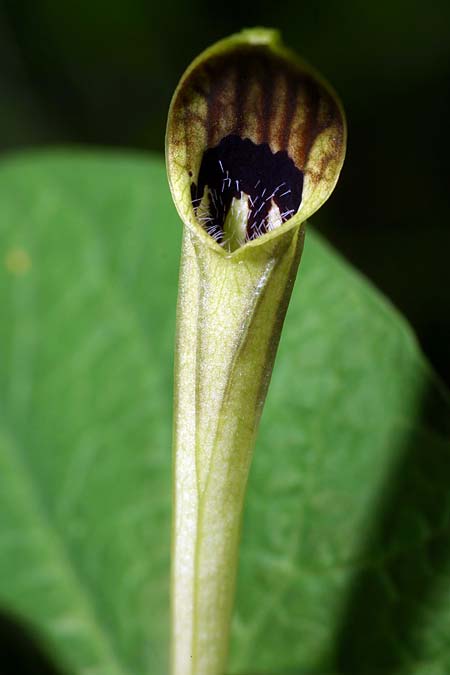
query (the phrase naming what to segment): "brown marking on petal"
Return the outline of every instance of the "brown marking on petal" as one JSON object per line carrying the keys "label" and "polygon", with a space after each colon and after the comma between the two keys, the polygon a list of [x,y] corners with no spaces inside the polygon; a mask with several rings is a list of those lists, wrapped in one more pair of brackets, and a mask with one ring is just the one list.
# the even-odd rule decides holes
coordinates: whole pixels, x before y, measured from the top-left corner
{"label": "brown marking on petal", "polygon": [[271,147],[278,145],[282,136],[282,132],[285,122],[285,100],[287,96],[286,76],[284,72],[281,71],[274,74],[273,87],[272,85],[273,92],[271,104],[271,122],[268,131],[269,143]]}
{"label": "brown marking on petal", "polygon": [[208,147],[213,147],[219,143],[221,139],[229,133],[230,120],[233,125],[233,132],[236,132],[236,119],[235,82],[239,74],[233,64],[228,65],[218,77],[214,77],[214,72],[210,83],[210,87],[208,99],[208,119],[209,123],[208,132]]}
{"label": "brown marking on petal", "polygon": [[300,166],[305,167],[311,150],[312,145],[317,136],[317,121],[318,99],[319,95],[316,84],[307,79],[302,82],[300,89],[300,108],[302,112],[301,117],[301,126],[297,134],[291,134],[289,146],[290,151],[300,164]]}
{"label": "brown marking on petal", "polygon": [[291,74],[289,74],[284,95],[284,113],[280,121],[280,125],[278,131],[279,142],[282,147],[289,148],[289,140],[290,134],[293,124],[293,119],[296,112],[296,106],[298,94],[298,84]]}
{"label": "brown marking on petal", "polygon": [[242,113],[242,117],[239,123],[239,134],[242,138],[247,137],[259,144],[263,142],[263,131],[260,123],[263,107],[263,90],[260,82],[254,79],[248,79],[243,94]]}
{"label": "brown marking on petal", "polygon": [[209,94],[208,89],[208,85],[207,81],[205,82],[194,82],[192,86],[192,91],[199,96],[204,98],[206,99],[207,98]]}
{"label": "brown marking on petal", "polygon": [[[256,144],[268,143],[273,153],[286,150],[299,169],[307,172],[314,183],[326,177],[328,166],[341,162],[344,142],[344,123],[340,109],[327,89],[310,74],[264,45],[244,45],[212,56],[188,75],[172,108],[172,130],[181,124],[186,130],[183,140],[186,160],[196,177],[204,150],[217,146],[224,137],[235,134]],[[327,151],[321,155],[312,151],[322,133],[328,134]]]}
{"label": "brown marking on petal", "polygon": [[319,93],[316,85],[310,80],[304,83],[308,93],[307,115],[305,127],[303,132],[302,145],[303,154],[304,156],[303,165],[305,165],[308,159],[313,144],[319,132],[318,112],[319,106]]}
{"label": "brown marking on petal", "polygon": [[303,167],[306,162],[306,157],[303,144],[299,139],[303,139],[306,125],[309,116],[308,109],[308,103],[307,92],[304,86],[298,85],[297,87],[296,96],[292,95],[292,99],[294,110],[291,120],[290,126],[286,125],[285,136],[284,135],[286,146],[290,155],[294,160],[298,166]]}
{"label": "brown marking on petal", "polygon": [[234,90],[235,101],[236,133],[242,137],[243,133],[246,116],[245,111],[245,103],[247,92],[249,78],[250,76],[247,70],[246,64],[244,63],[235,80],[235,92]]}
{"label": "brown marking on petal", "polygon": [[312,172],[314,180],[319,181],[326,173],[330,166],[335,160],[337,149],[341,147],[342,143],[342,139],[337,137],[334,139],[329,139],[328,144],[329,148],[328,152],[323,152],[320,157],[316,161],[316,169]]}
{"label": "brown marking on petal", "polygon": [[262,138],[264,142],[268,142],[270,145],[270,132],[272,128],[273,118],[273,90],[274,80],[276,76],[276,69],[275,69],[271,59],[268,59],[266,54],[262,64],[263,73],[261,77],[263,94],[263,106],[261,118]]}

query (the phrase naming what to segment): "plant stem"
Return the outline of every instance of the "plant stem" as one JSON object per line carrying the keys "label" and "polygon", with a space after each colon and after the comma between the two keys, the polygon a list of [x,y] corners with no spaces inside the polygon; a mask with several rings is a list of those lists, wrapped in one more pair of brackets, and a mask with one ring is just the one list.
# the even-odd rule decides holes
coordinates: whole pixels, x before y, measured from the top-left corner
{"label": "plant stem", "polygon": [[175,371],[174,464],[174,495],[172,557],[172,675],[223,675],[226,668],[238,555],[239,532],[247,479],[257,427],[268,387],[280,334],[303,246],[303,227],[295,227],[261,245],[247,245],[228,256],[216,246],[209,246],[192,231],[185,229],[182,254],[177,319],[177,337]]}

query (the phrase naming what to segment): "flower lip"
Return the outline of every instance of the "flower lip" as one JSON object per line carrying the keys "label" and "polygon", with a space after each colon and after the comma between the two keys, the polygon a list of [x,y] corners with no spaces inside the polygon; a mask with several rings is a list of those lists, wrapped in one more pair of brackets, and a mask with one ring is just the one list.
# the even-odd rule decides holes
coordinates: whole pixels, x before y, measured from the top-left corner
{"label": "flower lip", "polygon": [[[313,70],[280,44],[274,31],[255,29],[222,40],[198,57],[183,76],[172,100],[167,127],[166,148],[169,180],[176,206],[183,220],[203,241],[225,253],[243,245],[252,246],[304,221],[324,203],[336,184],[345,155],[346,127],[342,106],[330,86]],[[254,208],[256,196],[261,202],[284,182],[286,190],[279,189],[259,212]]]}

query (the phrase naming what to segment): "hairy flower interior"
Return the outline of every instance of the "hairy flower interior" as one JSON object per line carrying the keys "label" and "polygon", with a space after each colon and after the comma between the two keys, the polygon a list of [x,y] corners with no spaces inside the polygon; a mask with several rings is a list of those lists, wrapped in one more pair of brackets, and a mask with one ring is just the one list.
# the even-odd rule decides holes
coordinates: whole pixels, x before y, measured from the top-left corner
{"label": "hairy flower interior", "polygon": [[273,153],[268,143],[256,144],[248,138],[244,139],[234,133],[224,137],[217,146],[207,149],[203,155],[197,181],[191,183],[191,196],[193,208],[198,221],[213,239],[227,250],[232,251],[252,240],[270,231],[290,219],[299,210],[302,201],[303,181],[303,172],[297,167],[286,151],[280,151]]}

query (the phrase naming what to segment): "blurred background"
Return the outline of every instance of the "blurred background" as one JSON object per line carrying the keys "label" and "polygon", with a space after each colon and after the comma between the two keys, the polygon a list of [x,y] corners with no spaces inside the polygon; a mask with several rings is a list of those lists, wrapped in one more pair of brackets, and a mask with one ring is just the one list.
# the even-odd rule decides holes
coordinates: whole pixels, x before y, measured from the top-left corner
{"label": "blurred background", "polygon": [[345,104],[349,126],[348,155],[341,181],[327,207],[314,217],[314,224],[354,265],[369,277],[412,322],[423,348],[441,376],[450,384],[450,330],[449,293],[450,281],[449,134],[447,126],[450,119],[450,3],[446,0],[372,0],[324,0],[310,3],[264,1],[257,4],[233,0],[227,2],[126,0],[0,0],[0,154],[37,146],[80,144],[163,152],[166,115],[172,93],[183,70],[200,51],[214,41],[246,26],[263,25],[280,28],[285,42],[313,64],[334,84]]}

